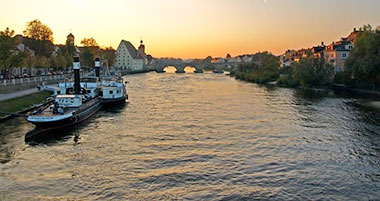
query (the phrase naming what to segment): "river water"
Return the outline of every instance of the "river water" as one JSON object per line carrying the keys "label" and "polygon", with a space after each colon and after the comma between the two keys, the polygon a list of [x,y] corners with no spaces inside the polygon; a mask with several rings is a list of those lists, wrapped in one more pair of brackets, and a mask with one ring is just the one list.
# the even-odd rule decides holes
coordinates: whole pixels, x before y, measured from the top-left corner
{"label": "river water", "polygon": [[236,80],[220,74],[163,74],[150,73],[127,76],[130,101],[128,105],[103,110],[87,121],[71,129],[63,131],[65,135],[33,143],[25,143],[24,134],[34,128],[22,117],[0,124],[0,200],[368,200],[380,198],[380,113],[374,109],[362,106],[360,99],[307,93],[298,90],[261,86]]}

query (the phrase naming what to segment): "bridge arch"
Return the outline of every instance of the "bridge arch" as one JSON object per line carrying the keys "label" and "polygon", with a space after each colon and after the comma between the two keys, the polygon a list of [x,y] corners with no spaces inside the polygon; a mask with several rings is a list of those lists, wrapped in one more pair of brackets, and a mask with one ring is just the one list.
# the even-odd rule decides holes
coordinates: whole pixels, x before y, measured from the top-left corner
{"label": "bridge arch", "polygon": [[170,65],[163,67],[163,70],[162,71],[166,73],[175,73],[179,70],[178,69],[177,67],[172,65]]}
{"label": "bridge arch", "polygon": [[190,68],[192,70],[191,73],[203,73],[203,68],[200,67],[196,65],[194,65],[188,64],[190,65],[186,65],[185,69],[189,70]]}
{"label": "bridge arch", "polygon": [[205,66],[205,64],[201,63],[188,62],[178,61],[174,60],[176,61],[168,61],[170,62],[164,61],[159,61],[155,66],[155,68],[156,72],[160,73],[164,73],[166,68],[169,67],[173,67],[176,69],[176,73],[185,73],[185,67],[187,72],[189,67],[195,69],[194,73],[203,73],[203,70]]}

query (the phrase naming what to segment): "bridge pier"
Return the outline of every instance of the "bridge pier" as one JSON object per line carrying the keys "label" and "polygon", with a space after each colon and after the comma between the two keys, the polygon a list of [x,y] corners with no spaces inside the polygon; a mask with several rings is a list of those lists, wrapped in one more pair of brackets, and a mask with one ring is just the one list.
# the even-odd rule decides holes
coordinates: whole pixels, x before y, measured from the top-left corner
{"label": "bridge pier", "polygon": [[156,73],[165,73],[164,69],[156,69],[156,71],[155,69]]}
{"label": "bridge pier", "polygon": [[185,73],[185,69],[184,71],[185,67],[186,66],[182,66],[176,65],[178,66],[175,66],[177,70],[176,73],[182,73],[180,74]]}
{"label": "bridge pier", "polygon": [[197,69],[193,72],[196,73],[204,73],[203,69],[201,69],[195,68]]}

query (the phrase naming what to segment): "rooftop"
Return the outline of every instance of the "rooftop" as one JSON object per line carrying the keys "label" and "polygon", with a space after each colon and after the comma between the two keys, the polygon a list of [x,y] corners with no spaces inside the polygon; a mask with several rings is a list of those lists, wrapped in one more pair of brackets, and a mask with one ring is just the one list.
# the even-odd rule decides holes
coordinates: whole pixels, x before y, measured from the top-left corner
{"label": "rooftop", "polygon": [[129,52],[133,59],[143,59],[139,54],[137,50],[133,45],[131,42],[124,40],[122,40],[121,43],[124,44]]}

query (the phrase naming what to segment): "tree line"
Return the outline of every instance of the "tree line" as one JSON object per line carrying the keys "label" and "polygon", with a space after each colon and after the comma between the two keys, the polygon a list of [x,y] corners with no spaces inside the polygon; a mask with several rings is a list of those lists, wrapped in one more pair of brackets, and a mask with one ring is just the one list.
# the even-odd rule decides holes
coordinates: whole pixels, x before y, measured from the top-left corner
{"label": "tree line", "polygon": [[[64,70],[72,67],[72,60],[73,56],[79,54],[81,58],[81,64],[86,67],[93,67],[95,57],[100,57],[103,59],[108,61],[108,65],[112,66],[116,57],[116,51],[111,47],[100,48],[98,44],[94,38],[84,38],[80,43],[84,46],[80,47],[75,47],[69,40],[63,45],[55,46],[54,43],[53,33],[51,29],[40,21],[36,19],[27,23],[23,35],[25,36],[15,36],[15,32],[7,27],[4,31],[0,31],[0,70],[7,76],[10,68],[15,67],[24,67],[28,69],[28,74],[32,76],[32,68],[43,68],[48,69],[50,68],[55,71],[60,70]],[[19,50],[21,44],[24,44],[24,51]]]}

